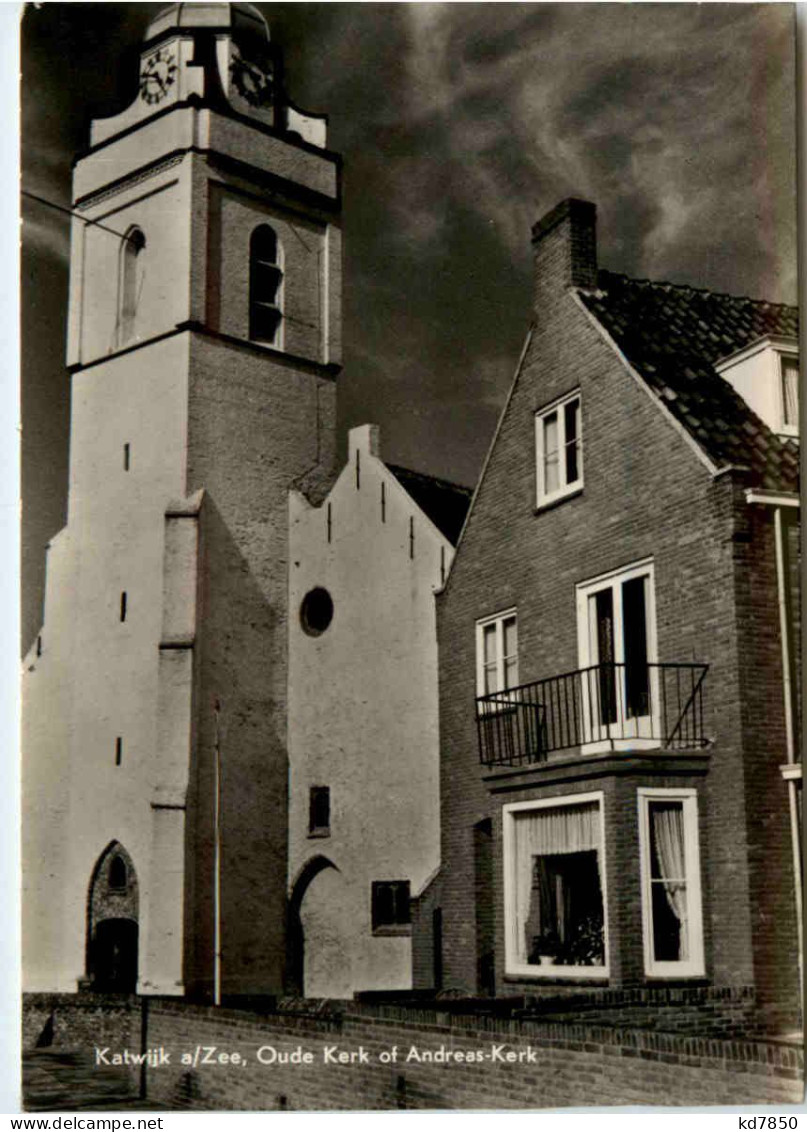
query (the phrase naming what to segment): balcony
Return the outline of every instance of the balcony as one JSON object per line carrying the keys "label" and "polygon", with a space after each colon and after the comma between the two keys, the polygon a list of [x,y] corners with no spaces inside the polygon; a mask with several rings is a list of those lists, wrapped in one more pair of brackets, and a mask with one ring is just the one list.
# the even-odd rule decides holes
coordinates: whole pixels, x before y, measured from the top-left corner
{"label": "balcony", "polygon": [[643,664],[607,663],[578,670],[476,698],[480,762],[485,766],[519,767],[544,762],[550,754],[577,747],[584,753],[613,750],[659,749],[688,750],[707,746],[703,725],[703,685],[709,665],[702,664]]}

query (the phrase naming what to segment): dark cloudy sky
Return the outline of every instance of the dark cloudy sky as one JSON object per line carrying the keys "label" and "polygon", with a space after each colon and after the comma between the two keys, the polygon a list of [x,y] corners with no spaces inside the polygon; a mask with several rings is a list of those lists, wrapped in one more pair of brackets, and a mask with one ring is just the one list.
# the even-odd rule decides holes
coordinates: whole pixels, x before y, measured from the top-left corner
{"label": "dark cloudy sky", "polygon": [[[346,364],[340,383],[340,429],[371,419],[381,425],[383,452],[390,460],[468,483],[475,482],[530,319],[530,224],[566,195],[583,196],[598,205],[600,263],[614,270],[784,301],[795,301],[794,8],[783,4],[259,4],[286,56],[289,93],[298,105],[330,114],[329,145],[345,155]],[[60,204],[70,204],[70,157],[87,142],[89,119],[121,110],[136,94],[138,44],[155,4],[49,3],[28,7],[22,23],[22,186]],[[70,388],[63,366],[68,220],[25,201],[22,280],[24,643],[28,643],[39,625],[46,540],[64,523]]]}

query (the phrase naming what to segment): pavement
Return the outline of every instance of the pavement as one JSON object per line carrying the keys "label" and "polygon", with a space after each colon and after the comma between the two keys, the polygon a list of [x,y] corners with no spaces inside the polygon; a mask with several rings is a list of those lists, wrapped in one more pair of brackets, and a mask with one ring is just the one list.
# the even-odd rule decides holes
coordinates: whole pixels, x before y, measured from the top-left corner
{"label": "pavement", "polygon": [[97,1066],[91,1053],[48,1048],[28,1052],[23,1055],[22,1078],[23,1107],[26,1112],[140,1111],[151,1112],[168,1111],[166,1106],[140,1099],[138,1083],[124,1068],[111,1066]]}

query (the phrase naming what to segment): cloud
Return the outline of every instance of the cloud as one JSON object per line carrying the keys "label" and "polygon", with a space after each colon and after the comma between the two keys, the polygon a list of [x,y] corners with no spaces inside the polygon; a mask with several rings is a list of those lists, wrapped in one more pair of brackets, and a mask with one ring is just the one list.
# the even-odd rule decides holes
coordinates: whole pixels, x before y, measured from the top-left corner
{"label": "cloud", "polygon": [[[729,237],[732,205],[753,198],[760,187],[755,168],[763,160],[767,176],[779,169],[777,190],[795,175],[786,140],[765,130],[765,157],[754,156],[760,82],[770,117],[782,126],[793,84],[792,26],[784,7],[681,5],[584,6],[496,5],[495,16],[475,5],[418,4],[407,7],[408,48],[403,106],[408,128],[428,139],[429,153],[440,155],[440,175],[429,177],[429,167],[417,155],[409,159],[411,169],[390,203],[407,239],[426,244],[441,237],[449,210],[459,204],[494,226],[510,254],[524,238],[530,221],[566,194],[584,195],[597,201],[613,225],[605,239],[621,253],[625,268],[643,273],[670,270],[690,261],[687,242]],[[779,218],[793,232],[794,215]]]}
{"label": "cloud", "polygon": [[46,254],[56,260],[62,267],[66,267],[69,261],[69,225],[68,218],[64,217],[65,223],[36,215],[33,209],[45,207],[26,201],[22,223],[22,234],[27,253],[32,251]]}

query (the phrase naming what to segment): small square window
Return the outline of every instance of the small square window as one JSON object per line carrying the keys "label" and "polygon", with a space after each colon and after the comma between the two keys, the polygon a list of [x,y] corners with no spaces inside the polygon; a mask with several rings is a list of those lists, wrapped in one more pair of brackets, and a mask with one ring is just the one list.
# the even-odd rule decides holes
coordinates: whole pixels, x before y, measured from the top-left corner
{"label": "small square window", "polygon": [[328,786],[315,786],[310,788],[309,803],[309,836],[316,837],[330,836],[330,791]]}
{"label": "small square window", "polygon": [[575,392],[535,414],[536,445],[536,488],[537,506],[542,506],[580,490],[583,484],[581,400],[579,392]]}
{"label": "small square window", "polygon": [[407,879],[396,881],[372,881],[372,931],[377,934],[408,934],[411,930],[410,883]]}

